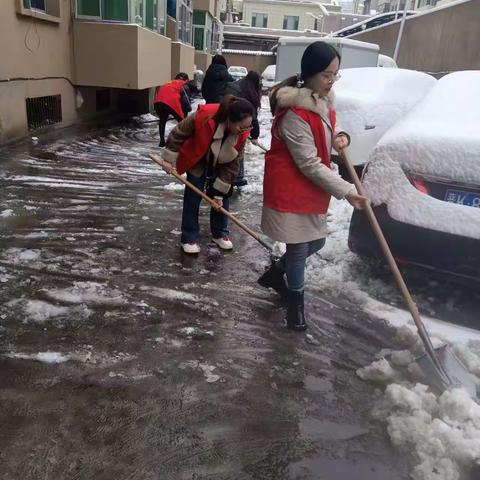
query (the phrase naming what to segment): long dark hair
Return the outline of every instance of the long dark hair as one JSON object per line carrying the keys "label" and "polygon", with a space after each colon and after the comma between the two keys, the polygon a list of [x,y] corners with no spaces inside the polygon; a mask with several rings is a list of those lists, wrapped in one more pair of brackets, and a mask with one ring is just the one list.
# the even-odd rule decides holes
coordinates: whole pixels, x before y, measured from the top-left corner
{"label": "long dark hair", "polygon": [[217,54],[213,56],[211,63],[211,65],[214,65],[219,64],[224,66],[227,67],[227,63],[225,57],[219,54]]}
{"label": "long dark hair", "polygon": [[257,72],[253,71],[249,71],[245,78],[240,80],[240,86],[243,93],[246,99],[250,101],[256,111],[261,107],[261,91],[260,76]]}
{"label": "long dark hair", "polygon": [[325,70],[336,57],[340,63],[341,57],[337,50],[332,46],[325,42],[318,41],[311,44],[307,47],[302,56],[301,64],[302,66],[302,73],[289,77],[274,87],[272,89],[270,95],[270,105],[272,114],[275,115],[277,103],[277,94],[278,90],[284,87],[295,87],[302,88],[306,79],[315,74]]}
{"label": "long dark hair", "polygon": [[223,123],[227,120],[234,122],[238,122],[243,120],[248,117],[254,117],[254,108],[248,100],[231,95],[225,95],[218,110],[212,118],[218,124]]}

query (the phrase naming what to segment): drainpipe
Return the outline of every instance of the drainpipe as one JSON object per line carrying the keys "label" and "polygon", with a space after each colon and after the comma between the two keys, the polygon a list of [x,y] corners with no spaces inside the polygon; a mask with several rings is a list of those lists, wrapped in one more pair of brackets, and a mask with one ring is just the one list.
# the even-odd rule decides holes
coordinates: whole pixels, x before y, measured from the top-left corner
{"label": "drainpipe", "polygon": [[398,57],[400,45],[402,39],[405,22],[406,18],[407,6],[407,0],[405,0],[405,4],[402,18],[396,43],[393,59],[396,63]]}

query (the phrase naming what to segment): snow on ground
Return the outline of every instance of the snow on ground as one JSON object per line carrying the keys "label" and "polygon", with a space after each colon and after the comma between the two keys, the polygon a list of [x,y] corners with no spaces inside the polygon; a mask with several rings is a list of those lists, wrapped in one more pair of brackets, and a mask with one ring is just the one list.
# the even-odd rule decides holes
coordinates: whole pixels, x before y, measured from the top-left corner
{"label": "snow on ground", "polygon": [[34,354],[15,353],[11,353],[4,355],[10,358],[38,361],[44,363],[56,364],[63,363],[69,360],[69,357],[57,352],[45,351],[47,352],[41,352]]}
{"label": "snow on ground", "polygon": [[44,290],[45,295],[50,299],[69,304],[82,304],[93,305],[110,306],[115,307],[127,304],[120,291],[114,289],[110,289],[107,285],[94,282],[79,282],[74,282],[73,286],[61,289]]}

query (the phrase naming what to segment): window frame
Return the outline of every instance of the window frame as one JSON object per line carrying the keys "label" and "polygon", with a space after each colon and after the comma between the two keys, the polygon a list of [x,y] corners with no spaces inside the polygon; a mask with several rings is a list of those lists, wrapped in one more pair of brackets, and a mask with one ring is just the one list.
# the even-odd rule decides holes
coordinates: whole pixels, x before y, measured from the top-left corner
{"label": "window frame", "polygon": [[104,11],[103,0],[96,0],[98,1],[100,16],[88,15],[79,14],[79,1],[75,0],[75,18],[81,20],[89,20],[110,23],[128,24],[129,23],[135,24],[141,27],[165,36],[166,32],[167,4],[166,0],[152,0],[154,8],[153,11],[153,28],[147,25],[147,2],[150,0],[142,0],[142,25],[135,20],[136,2],[139,0],[127,0],[127,6],[128,18],[123,20],[104,18]]}
{"label": "window frame", "polygon": [[[296,15],[284,15],[283,24],[283,29],[286,30],[298,31],[299,27],[299,25],[300,17]],[[288,28],[288,20],[290,19],[294,19],[294,27],[296,26],[296,28]]]}
{"label": "window frame", "polygon": [[[251,24],[252,27],[261,28],[268,28],[268,13],[256,12],[252,12],[252,19]],[[257,19],[260,15],[262,19],[262,25],[258,25],[257,23]],[[254,21],[255,18],[255,23]]]}

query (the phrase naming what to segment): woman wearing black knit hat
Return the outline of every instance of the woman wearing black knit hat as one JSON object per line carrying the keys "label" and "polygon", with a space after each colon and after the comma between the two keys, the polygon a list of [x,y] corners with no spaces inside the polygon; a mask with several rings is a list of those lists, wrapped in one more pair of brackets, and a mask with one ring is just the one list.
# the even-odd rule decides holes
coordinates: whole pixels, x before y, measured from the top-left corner
{"label": "woman wearing black knit hat", "polygon": [[265,155],[264,200],[262,216],[262,231],[273,239],[287,244],[286,254],[259,278],[260,285],[272,288],[287,300],[287,327],[299,331],[307,329],[304,312],[304,278],[306,259],[324,246],[327,233],[327,212],[331,196],[346,200],[356,208],[364,208],[367,199],[357,194],[355,187],[341,178],[331,167],[330,154],[332,147],[338,151],[348,146],[349,136],[337,128],[333,103],[333,84],[339,77],[340,55],[331,45],[318,41],[308,46],[302,57],[300,75],[289,78],[277,86],[272,92],[270,100],[272,112],[275,116],[272,127],[272,143],[270,151]]}

